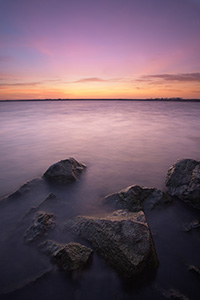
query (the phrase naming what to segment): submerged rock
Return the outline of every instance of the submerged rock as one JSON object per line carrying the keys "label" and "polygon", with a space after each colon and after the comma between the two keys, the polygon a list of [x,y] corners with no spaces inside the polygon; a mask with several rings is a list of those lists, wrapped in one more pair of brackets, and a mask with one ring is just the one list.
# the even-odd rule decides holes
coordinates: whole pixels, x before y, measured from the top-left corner
{"label": "submerged rock", "polygon": [[49,209],[49,206],[53,205],[53,206],[58,204],[60,201],[59,197],[58,199],[57,196],[53,193],[49,193],[49,194],[44,200],[44,201],[37,207],[41,209],[42,207],[43,209],[48,207]]}
{"label": "submerged rock", "polygon": [[188,232],[195,229],[200,228],[200,220],[195,219],[189,222],[186,222],[183,226],[183,230],[187,232]]}
{"label": "submerged rock", "polygon": [[46,179],[54,181],[58,183],[68,183],[77,180],[78,175],[87,167],[83,164],[78,162],[73,158],[68,158],[70,159],[62,160],[50,166],[44,174],[45,175],[43,175]]}
{"label": "submerged rock", "polygon": [[188,268],[189,271],[191,271],[197,275],[200,276],[200,268],[198,268],[198,267],[193,265],[189,265]]}
{"label": "submerged rock", "polygon": [[92,254],[93,250],[89,248],[78,243],[71,242],[67,244],[60,244],[53,241],[48,240],[41,244],[40,245],[40,250],[50,255],[57,264],[62,270],[68,271],[77,270],[83,268]]}
{"label": "submerged rock", "polygon": [[1,199],[1,203],[3,201],[12,200],[16,200],[18,197],[25,196],[30,193],[32,189],[35,189],[40,188],[40,184],[42,183],[42,179],[40,178],[36,178],[32,180],[27,182],[24,184],[18,189],[14,192],[12,193],[2,200]]}
{"label": "submerged rock", "polygon": [[55,226],[56,224],[55,219],[55,215],[53,214],[40,211],[36,215],[31,226],[26,230],[24,237],[26,242],[29,243],[44,235],[48,230],[52,230]]}
{"label": "submerged rock", "polygon": [[142,187],[138,185],[132,185],[116,193],[111,194],[105,197],[103,201],[105,202],[103,203],[108,203],[115,204],[118,208],[127,209],[130,211],[137,211],[142,210],[144,206],[150,208],[150,209],[159,204],[163,204],[169,202],[169,198],[165,193],[158,189],[154,188]]}
{"label": "submerged rock", "polygon": [[53,256],[54,253],[59,250],[65,245],[51,240],[47,240],[45,241],[41,243],[40,243],[38,247],[40,251],[47,254],[48,255]]}
{"label": "submerged rock", "polygon": [[28,219],[34,214],[38,211],[43,211],[48,210],[48,212],[53,212],[54,209],[57,208],[62,201],[58,198],[57,197],[55,194],[51,193],[37,206],[31,207],[25,214],[20,221],[20,222],[24,222]]}
{"label": "submerged rock", "polygon": [[168,291],[163,291],[163,295],[166,299],[175,300],[190,300],[187,296],[183,294],[179,291],[175,289],[171,289]]}
{"label": "submerged rock", "polygon": [[104,217],[92,217],[80,216],[67,223],[67,228],[72,230],[77,234],[91,242],[97,253],[117,271],[125,277],[132,277],[141,273],[148,266],[154,269],[158,266],[158,262],[149,228],[144,214],[142,211],[138,212],[128,212],[124,210],[120,210]]}
{"label": "submerged rock", "polygon": [[166,181],[166,190],[168,194],[179,197],[182,200],[189,203],[198,208],[200,208],[200,161],[198,161],[191,159],[181,159],[183,160],[179,160],[175,163],[173,165],[168,171]]}

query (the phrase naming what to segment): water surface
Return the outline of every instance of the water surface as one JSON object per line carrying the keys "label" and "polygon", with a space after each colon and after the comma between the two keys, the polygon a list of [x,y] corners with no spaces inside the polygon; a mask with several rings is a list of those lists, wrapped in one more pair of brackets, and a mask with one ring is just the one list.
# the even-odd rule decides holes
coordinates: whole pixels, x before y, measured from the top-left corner
{"label": "water surface", "polygon": [[0,103],[0,147],[1,151],[0,162],[1,167],[0,182],[1,196],[8,194],[20,186],[26,181],[39,176],[54,162],[72,156],[86,163],[90,170],[87,175],[100,187],[105,188],[105,183],[113,188],[134,183],[162,187],[167,169],[176,160],[182,158],[190,158],[199,159],[200,133],[200,103],[148,102],[114,101],[70,101],[68,102],[24,102]]}
{"label": "water surface", "polygon": [[[184,222],[200,217],[199,212],[176,201],[168,208],[150,213],[148,217],[160,263],[157,273],[149,279],[138,285],[125,282],[95,254],[90,267],[74,278],[60,271],[54,266],[53,270],[48,258],[38,253],[37,249],[24,244],[23,234],[27,228],[27,222],[19,222],[31,207],[39,205],[52,191],[62,200],[62,204],[55,212],[60,222],[80,214],[100,214],[108,210],[102,203],[102,198],[109,193],[114,192],[133,184],[152,186],[163,189],[167,171],[174,161],[181,158],[191,158],[199,160],[200,138],[200,103],[112,101],[60,101],[58,102],[0,102],[0,164],[1,168],[0,179],[0,197],[2,198],[13,192],[26,182],[41,176],[52,163],[71,156],[87,165],[87,170],[81,176],[79,182],[62,188],[53,187],[40,180],[33,184],[32,191],[19,199],[2,205],[0,212],[1,224],[1,233],[0,237],[2,245],[0,257],[2,263],[0,286],[5,294],[2,299],[35,299],[41,297],[47,299],[131,299],[166,299],[170,289],[181,292],[191,299],[197,299],[198,279],[186,269],[188,264],[200,265],[199,255],[195,252],[200,246],[199,230],[196,230],[189,234],[181,230]],[[69,242],[71,237],[56,230],[47,237],[63,242]]]}

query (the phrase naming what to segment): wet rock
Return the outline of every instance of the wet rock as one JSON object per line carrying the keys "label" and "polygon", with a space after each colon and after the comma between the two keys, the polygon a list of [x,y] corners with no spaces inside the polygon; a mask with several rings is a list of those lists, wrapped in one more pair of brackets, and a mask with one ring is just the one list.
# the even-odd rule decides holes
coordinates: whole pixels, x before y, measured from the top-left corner
{"label": "wet rock", "polygon": [[179,197],[182,200],[189,203],[198,208],[200,208],[200,161],[198,161],[191,159],[181,159],[183,160],[179,160],[175,163],[173,165],[168,171],[166,181],[166,190],[168,194]]}
{"label": "wet rock", "polygon": [[188,268],[189,271],[191,271],[197,275],[200,276],[200,268],[198,268],[198,267],[193,265],[189,265]]}
{"label": "wet rock", "polygon": [[112,204],[116,205],[117,208],[127,209],[130,211],[139,211],[145,207],[151,209],[155,207],[156,205],[160,204],[164,204],[170,201],[169,197],[164,193],[160,190],[155,188],[142,187],[138,185],[132,185],[116,193],[111,194],[105,197],[103,201],[104,201],[104,203]]}
{"label": "wet rock", "polygon": [[132,277],[141,273],[148,267],[154,269],[158,266],[158,262],[149,228],[144,214],[142,211],[138,212],[128,212],[124,210],[120,210],[104,217],[92,217],[80,216],[71,221],[66,224],[66,228],[70,229],[80,236],[90,241],[93,246],[99,255],[124,277]]}
{"label": "wet rock", "polygon": [[60,198],[59,200],[54,193],[50,193],[38,207],[38,208],[43,209],[48,207],[52,205],[56,205],[60,202]]}
{"label": "wet rock", "polygon": [[89,248],[77,243],[72,243],[72,242],[67,244],[62,248],[55,253],[54,254],[54,259],[61,268],[68,271],[80,269],[84,267],[93,251]]}
{"label": "wet rock", "polygon": [[177,290],[175,289],[171,289],[168,291],[164,291],[163,294],[164,295],[166,299],[177,300],[189,300],[189,298],[188,297]]}
{"label": "wet rock", "polygon": [[183,228],[184,231],[188,232],[194,229],[200,228],[200,220],[194,219],[196,220],[193,220],[189,222],[184,223]]}
{"label": "wet rock", "polygon": [[35,210],[37,210],[38,212],[38,210],[51,212],[51,210],[52,210],[59,206],[62,202],[55,194],[51,193],[36,207],[35,206]]}
{"label": "wet rock", "polygon": [[46,253],[51,256],[56,263],[62,270],[69,271],[81,269],[84,267],[91,255],[93,251],[93,250],[89,248],[78,243],[71,242],[66,244],[60,244],[53,241],[48,240],[41,244],[40,245],[40,250]]}
{"label": "wet rock", "polygon": [[22,223],[23,223],[27,220],[34,214],[38,211],[46,211],[51,212],[56,208],[58,207],[61,202],[61,201],[55,194],[51,193],[37,206],[31,207],[25,214],[19,222]]}
{"label": "wet rock", "polygon": [[52,230],[54,228],[56,224],[55,219],[55,215],[53,214],[40,211],[36,215],[31,226],[26,230],[24,237],[26,242],[29,243],[44,235],[48,230]]}
{"label": "wet rock", "polygon": [[83,164],[78,162],[73,158],[68,158],[70,159],[62,160],[50,166],[43,176],[47,179],[62,184],[72,182],[76,180],[77,180],[78,175],[87,167]]}
{"label": "wet rock", "polygon": [[51,240],[47,240],[39,244],[38,249],[42,252],[47,254],[48,255],[54,256],[53,255],[54,253],[59,250],[65,245]]}

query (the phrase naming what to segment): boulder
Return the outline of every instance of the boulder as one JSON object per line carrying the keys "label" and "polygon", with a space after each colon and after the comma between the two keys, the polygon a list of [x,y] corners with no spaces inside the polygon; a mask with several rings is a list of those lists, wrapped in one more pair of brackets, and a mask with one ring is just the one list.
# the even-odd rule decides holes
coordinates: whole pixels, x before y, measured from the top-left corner
{"label": "boulder", "polygon": [[149,227],[144,214],[142,211],[136,212],[130,212],[123,210],[118,210],[111,214],[103,217],[94,217],[80,216],[69,222],[66,225],[68,229],[70,228],[73,232],[89,241],[100,256],[112,267],[120,274],[125,277],[133,277],[142,273],[145,268],[150,267],[154,269],[158,266],[158,262],[153,243]]}
{"label": "boulder", "polygon": [[75,181],[77,180],[78,176],[86,167],[84,164],[78,162],[73,158],[68,158],[70,159],[62,160],[50,166],[47,170],[43,175],[46,179],[59,183],[63,184]]}
{"label": "boulder", "polygon": [[81,269],[84,267],[91,255],[93,251],[93,250],[89,248],[78,243],[72,242],[65,244],[60,244],[53,241],[48,240],[40,244],[40,250],[50,255],[56,263],[61,269],[65,271],[69,271]]}
{"label": "boulder", "polygon": [[142,187],[138,185],[132,185],[116,193],[111,194],[107,196],[103,199],[104,203],[113,204],[118,208],[124,209],[128,209],[130,211],[139,211],[145,207],[150,208],[150,209],[159,204],[163,204],[169,202],[169,198],[165,193],[158,189],[154,188]]}
{"label": "boulder", "polygon": [[200,220],[196,219],[193,220],[189,222],[185,222],[183,226],[183,230],[187,232],[188,232],[195,229],[200,228]]}
{"label": "boulder", "polygon": [[48,230],[52,230],[55,226],[56,224],[55,219],[55,215],[53,214],[40,211],[39,211],[33,220],[32,224],[26,231],[24,237],[26,242],[28,243],[32,242],[38,238],[44,235]]}
{"label": "boulder", "polygon": [[198,208],[200,208],[200,161],[198,161],[191,159],[181,159],[183,160],[179,160],[175,163],[173,165],[168,171],[166,181],[166,191],[169,195],[176,196],[182,200],[189,203]]}

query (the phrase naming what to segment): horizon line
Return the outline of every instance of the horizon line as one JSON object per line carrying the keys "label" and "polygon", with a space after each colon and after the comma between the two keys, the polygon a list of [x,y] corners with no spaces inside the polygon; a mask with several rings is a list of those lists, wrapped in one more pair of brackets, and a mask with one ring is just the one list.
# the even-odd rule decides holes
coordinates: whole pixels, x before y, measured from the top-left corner
{"label": "horizon line", "polygon": [[0,100],[0,102],[5,102],[32,101],[39,101],[44,102],[53,101],[57,102],[68,101],[163,101],[167,102],[168,101],[173,102],[171,101],[178,102],[183,102],[190,101],[200,102],[200,98],[191,98],[171,97],[157,97],[155,98],[54,98],[34,99],[6,99]]}

